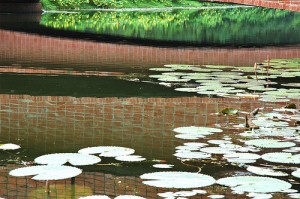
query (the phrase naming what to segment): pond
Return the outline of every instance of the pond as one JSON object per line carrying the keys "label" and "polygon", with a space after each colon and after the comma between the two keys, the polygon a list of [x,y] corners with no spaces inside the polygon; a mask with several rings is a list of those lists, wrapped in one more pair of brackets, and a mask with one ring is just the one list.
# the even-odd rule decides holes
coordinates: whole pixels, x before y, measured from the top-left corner
{"label": "pond", "polygon": [[[104,195],[100,198],[299,198],[300,130],[299,126],[300,72],[300,14],[286,11],[242,6],[224,6],[207,9],[135,11],[64,12],[36,14],[0,14],[0,144],[0,198],[77,198],[95,195]],[[34,166],[32,171],[15,169]],[[63,153],[52,156],[42,156],[55,153]]]}

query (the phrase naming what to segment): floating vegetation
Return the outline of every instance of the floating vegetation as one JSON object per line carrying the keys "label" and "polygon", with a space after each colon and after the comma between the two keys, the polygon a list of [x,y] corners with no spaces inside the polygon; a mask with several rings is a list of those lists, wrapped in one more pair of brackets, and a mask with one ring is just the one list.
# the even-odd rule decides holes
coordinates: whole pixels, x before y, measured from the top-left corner
{"label": "floating vegetation", "polygon": [[149,173],[141,175],[140,178],[147,181],[143,181],[144,184],[151,186],[165,188],[179,188],[183,189],[204,187],[209,186],[215,183],[215,179],[213,177],[206,175],[198,173],[182,172],[155,172],[153,173]]}
{"label": "floating vegetation", "polygon": [[37,157],[34,161],[39,164],[56,165],[62,165],[68,162],[69,163],[72,165],[77,166],[92,165],[97,163],[101,161],[101,160],[99,157],[92,155],[76,153],[57,153],[55,154],[51,154],[43,155],[39,157]]}
{"label": "floating vegetation", "polygon": [[175,166],[171,164],[154,164],[153,167],[158,168],[167,169],[172,168]]}
{"label": "floating vegetation", "polygon": [[284,172],[274,170],[274,169],[262,167],[253,166],[249,166],[248,168],[247,166],[247,171],[248,171],[255,174],[265,176],[279,176],[277,177],[284,176],[288,176],[288,174]]}
{"label": "floating vegetation", "polygon": [[225,198],[225,195],[219,195],[216,194],[207,196],[209,198],[214,199],[218,199]]}
{"label": "floating vegetation", "polygon": [[252,120],[252,123],[255,125],[259,127],[264,127],[268,128],[275,127],[284,127],[289,126],[288,122],[280,121],[274,121],[270,119],[264,118],[258,118],[260,119],[256,119]]}
{"label": "floating vegetation", "polygon": [[111,157],[124,156],[133,154],[135,151],[134,149],[122,147],[114,146],[99,146],[97,147],[90,147],[79,150],[78,152],[84,154],[99,154],[100,156],[107,157]]}
{"label": "floating vegetation", "polygon": [[[236,98],[253,97],[258,97],[260,101],[269,102],[287,102],[291,99],[300,99],[299,90],[300,82],[296,82],[283,84],[279,84],[277,81],[278,78],[288,78],[299,77],[300,75],[299,69],[300,65],[299,61],[289,60],[285,60],[284,65],[273,60],[267,60],[267,62],[255,64],[255,67],[217,66],[219,65],[195,65],[173,64],[165,65],[167,71],[170,67],[175,72],[164,73],[162,78],[157,77],[160,81],[169,82],[176,82],[182,87],[178,88],[173,88],[177,91],[184,92],[193,92],[202,95]],[[290,89],[273,87],[276,85],[282,86],[292,88]],[[189,85],[180,84],[180,82],[189,82]],[[156,76],[149,75],[151,78]]]}
{"label": "floating vegetation", "polygon": [[228,149],[221,147],[204,147],[206,148],[201,148],[200,151],[211,154],[227,154],[234,153],[234,150]]}
{"label": "floating vegetation", "polygon": [[171,192],[159,193],[158,196],[165,198],[169,198],[184,197],[188,197],[193,196],[197,194],[197,192],[193,191],[180,191],[176,192]]}
{"label": "floating vegetation", "polygon": [[250,145],[262,148],[286,148],[295,146],[296,144],[292,142],[287,142],[279,140],[271,139],[256,139],[254,140],[249,140],[245,142],[246,145]]}
{"label": "floating vegetation", "polygon": [[139,162],[144,161],[147,159],[142,157],[143,156],[135,155],[125,155],[123,156],[118,156],[114,159],[121,161],[130,162]]}
{"label": "floating vegetation", "polygon": [[250,192],[257,193],[270,193],[282,191],[291,188],[291,184],[282,180],[277,179],[268,177],[248,176],[238,176],[236,177],[228,177],[219,179],[216,183],[222,185],[232,187],[230,188],[234,191],[241,192],[245,192],[252,193]]}
{"label": "floating vegetation", "polygon": [[205,152],[195,152],[190,151],[186,151],[182,152],[178,152],[173,155],[181,159],[206,159],[211,157],[211,155]]}
{"label": "floating vegetation", "polygon": [[276,163],[291,164],[300,164],[300,154],[294,155],[291,153],[285,153],[275,152],[273,153],[267,153],[262,155],[261,157],[262,159],[267,161]]}
{"label": "floating vegetation", "polygon": [[245,162],[249,163],[254,162],[261,157],[260,156],[260,155],[252,153],[232,153],[230,154],[226,154],[222,157],[225,158],[230,161],[228,162],[234,162],[236,163],[241,162],[239,163]]}
{"label": "floating vegetation", "polygon": [[188,127],[179,127],[172,130],[176,132],[176,133],[187,134],[193,135],[196,136],[201,136],[210,135],[214,133],[219,133],[224,131],[221,129],[209,127],[200,127],[194,126],[190,126]]}
{"label": "floating vegetation", "polygon": [[15,144],[9,143],[5,144],[0,144],[0,150],[16,150],[22,148],[20,146]]}
{"label": "floating vegetation", "polygon": [[60,180],[69,178],[74,177],[80,174],[81,174],[82,170],[74,167],[69,166],[53,165],[41,165],[39,166],[34,166],[26,167],[15,169],[9,172],[9,175],[17,177],[30,176],[35,176],[31,179],[38,180],[45,180],[43,181],[52,180]]}

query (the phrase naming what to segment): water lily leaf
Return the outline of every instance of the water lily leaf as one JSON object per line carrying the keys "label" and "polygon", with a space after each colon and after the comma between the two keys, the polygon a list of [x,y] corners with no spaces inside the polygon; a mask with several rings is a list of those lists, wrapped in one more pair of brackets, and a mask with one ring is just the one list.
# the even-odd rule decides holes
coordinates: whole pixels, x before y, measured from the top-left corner
{"label": "water lily leaf", "polygon": [[5,144],[0,144],[0,150],[15,150],[21,148],[20,146],[15,144],[9,143]]}
{"label": "water lily leaf", "polygon": [[168,77],[160,78],[157,80],[164,82],[187,82],[191,80],[189,79],[181,79],[180,77],[170,76]]}
{"label": "water lily leaf", "polygon": [[116,160],[128,162],[140,162],[146,160],[146,158],[144,158],[138,155],[127,155],[123,156],[119,156],[115,157]]}
{"label": "water lily leaf", "polygon": [[286,148],[295,146],[296,144],[292,142],[285,142],[280,140],[270,139],[256,139],[254,140],[249,140],[245,142],[246,145],[250,145],[262,148]]}
{"label": "water lily leaf", "polygon": [[280,84],[283,86],[292,87],[300,87],[300,83],[288,83],[284,84]]}
{"label": "water lily leaf", "polygon": [[101,159],[100,158],[93,155],[84,154],[76,153],[54,153],[56,154],[51,154],[43,155],[39,157],[37,157],[34,161],[39,164],[58,165],[62,165],[68,162],[73,165],[76,166],[92,165],[97,163],[101,161]]}
{"label": "water lily leaf", "polygon": [[168,72],[175,71],[175,69],[169,68],[151,68],[148,70],[155,71],[163,71],[166,72],[164,71]]}
{"label": "water lily leaf", "polygon": [[211,144],[221,145],[222,144],[231,144],[232,142],[228,140],[208,140],[207,142]]}
{"label": "water lily leaf", "polygon": [[254,193],[250,193],[248,194],[247,195],[247,196],[253,199],[269,199],[273,197],[272,194],[268,194]]}
{"label": "water lily leaf", "polygon": [[211,155],[207,153],[199,152],[186,151],[182,152],[178,152],[173,155],[181,159],[206,159],[211,157]]}
{"label": "water lily leaf", "polygon": [[207,146],[209,144],[197,142],[188,142],[183,144],[186,146],[196,147],[200,147],[199,148]]}
{"label": "water lily leaf", "polygon": [[208,193],[207,192],[206,190],[201,190],[195,189],[197,190],[191,190],[194,192],[198,194],[202,194],[201,195]]}
{"label": "water lily leaf", "polygon": [[206,148],[201,148],[200,151],[203,152],[211,154],[225,154],[234,153],[234,151],[233,150],[220,147],[204,147]]}
{"label": "water lily leaf", "polygon": [[221,65],[203,65],[208,68],[219,69],[230,69],[235,68],[235,66],[231,66]]}
{"label": "water lily leaf", "polygon": [[178,134],[174,136],[177,138],[187,140],[196,140],[200,138],[204,138],[206,136],[204,135],[199,134],[199,135],[194,134]]}
{"label": "water lily leaf", "polygon": [[268,177],[248,176],[239,176],[235,177],[230,177],[222,178],[218,180],[217,181],[218,184],[231,187],[232,191],[250,192],[257,193],[268,193],[277,192],[291,188],[291,184],[282,180],[277,179]]}
{"label": "water lily leaf", "polygon": [[257,154],[251,153],[233,153],[229,154],[226,154],[222,157],[227,158],[231,158],[246,159],[251,159],[255,160],[260,158],[261,156]]}
{"label": "water lily leaf", "polygon": [[176,192],[172,195],[175,197],[188,197],[196,195],[197,193],[193,191],[180,191]]}
{"label": "water lily leaf", "polygon": [[216,194],[207,196],[209,198],[216,199],[225,198],[225,195],[219,195]]}
{"label": "water lily leaf", "polygon": [[252,166],[251,166],[247,167],[247,169],[248,171],[258,175],[267,176],[288,176],[288,174],[284,172],[274,170],[274,169],[262,167]]}
{"label": "water lily leaf", "polygon": [[188,92],[197,92],[200,90],[197,88],[175,88],[175,91]]}
{"label": "water lily leaf", "polygon": [[194,65],[180,64],[167,64],[169,65],[164,65],[165,67],[169,67],[174,69],[177,70],[192,70],[196,68],[198,68],[196,67],[200,65]]}
{"label": "water lily leaf", "polygon": [[291,193],[293,194],[288,194],[289,197],[293,199],[299,199],[300,197],[300,193]]}
{"label": "water lily leaf", "polygon": [[179,146],[175,147],[176,151],[193,151],[198,150],[202,147],[197,146],[193,146],[181,145],[183,146]]}
{"label": "water lily leaf", "polygon": [[274,153],[267,153],[262,155],[261,157],[262,159],[267,161],[276,163],[291,164],[300,164],[300,154],[294,155],[291,153],[284,153],[276,152]]}
{"label": "water lily leaf", "polygon": [[170,164],[154,164],[153,167],[158,168],[162,168],[166,169],[174,167],[174,165]]}
{"label": "water lily leaf", "polygon": [[80,174],[81,174],[82,170],[74,167],[69,166],[47,165],[43,165],[39,166],[33,166],[21,168],[16,169],[9,172],[9,175],[17,177],[30,176],[35,176],[31,179],[38,180],[60,180],[69,178],[74,177]]}
{"label": "water lily leaf", "polygon": [[129,155],[133,154],[136,151],[133,149],[124,147],[112,146],[99,146],[97,147],[90,147],[79,150],[78,152],[84,154],[100,154],[100,156],[107,157],[113,157]]}
{"label": "water lily leaf", "polygon": [[271,127],[284,127],[289,126],[288,122],[279,121],[275,121],[265,118],[260,118],[252,120],[252,123],[257,126],[262,127],[266,127],[270,128]]}
{"label": "water lily leaf", "polygon": [[215,183],[215,179],[213,177],[206,175],[198,173],[182,172],[157,172],[153,173],[149,173],[141,175],[140,178],[145,180],[147,181],[143,181],[143,185],[144,184],[156,187],[167,188],[197,188],[202,187],[209,186]]}
{"label": "water lily leaf", "polygon": [[270,88],[272,87],[267,88],[263,86],[252,86],[254,87],[249,87],[248,90],[259,91],[267,91],[276,90],[276,88]]}
{"label": "water lily leaf", "polygon": [[219,112],[225,115],[234,115],[239,113],[239,110],[234,108],[226,108],[221,111]]}
{"label": "water lily leaf", "polygon": [[215,133],[220,133],[224,131],[221,129],[209,127],[203,127],[193,126],[190,126],[186,127],[179,127],[172,130],[178,133],[185,134],[203,135],[209,135]]}

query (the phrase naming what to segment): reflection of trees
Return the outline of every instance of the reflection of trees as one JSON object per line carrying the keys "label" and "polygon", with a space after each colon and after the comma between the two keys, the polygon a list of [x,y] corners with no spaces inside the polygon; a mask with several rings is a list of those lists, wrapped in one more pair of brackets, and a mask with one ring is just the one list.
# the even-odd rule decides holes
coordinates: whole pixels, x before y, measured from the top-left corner
{"label": "reflection of trees", "polygon": [[296,13],[280,10],[257,8],[237,8],[233,9],[222,9],[192,10],[180,10],[169,12],[94,12],[67,14],[66,13],[54,14],[44,14],[41,21],[41,24],[49,27],[79,31],[93,32],[101,34],[117,35],[119,36],[150,39],[158,40],[191,41],[195,41],[199,42],[203,41],[216,43],[224,43],[235,40],[239,42],[264,42],[262,43],[298,42],[299,39],[298,34],[300,30],[300,13]]}

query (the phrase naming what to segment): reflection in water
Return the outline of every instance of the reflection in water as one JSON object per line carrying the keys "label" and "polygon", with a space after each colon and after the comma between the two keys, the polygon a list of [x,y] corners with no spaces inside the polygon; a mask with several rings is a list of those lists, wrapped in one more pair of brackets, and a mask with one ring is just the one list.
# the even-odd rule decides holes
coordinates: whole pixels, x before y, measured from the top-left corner
{"label": "reflection in water", "polygon": [[95,33],[103,35],[111,35],[120,36],[126,38],[136,38],[149,40],[172,41],[196,44],[201,45],[226,45],[255,46],[268,45],[291,44],[300,43],[300,39],[298,35],[300,31],[300,13],[281,10],[258,8],[234,8],[230,9],[217,9],[195,10],[179,10],[160,12],[94,12],[72,13],[46,13],[42,15],[41,24],[45,26],[57,29],[61,29]]}
{"label": "reflection in water", "polygon": [[[136,153],[148,160],[140,163],[126,163],[104,157],[100,165],[87,166],[82,168],[84,172],[73,180],[58,181],[51,185],[51,198],[72,198],[95,194],[107,195],[111,197],[128,194],[142,196],[149,199],[158,197],[157,193],[165,192],[169,190],[144,185],[139,177],[141,174],[165,170],[153,167],[154,164],[163,163],[175,165],[167,170],[197,172],[200,168],[202,173],[218,178],[239,174],[246,175],[245,170],[233,165],[229,165],[222,159],[213,163],[206,161],[184,161],[174,155],[178,146],[181,150],[189,141],[175,137],[174,128],[188,126],[204,126],[221,128],[225,131],[208,137],[217,141],[229,135],[235,137],[238,130],[232,127],[245,122],[243,117],[232,118],[214,114],[229,107],[248,112],[258,107],[265,107],[266,112],[270,106],[281,108],[283,104],[261,102],[254,99],[229,99],[202,97],[187,93],[176,92],[171,88],[136,81],[136,78],[148,77],[150,67],[160,67],[169,63],[196,64],[212,64],[253,66],[253,62],[261,62],[269,56],[273,58],[291,58],[299,56],[298,14],[284,11],[255,8],[246,9],[191,11],[179,11],[158,13],[108,12],[78,14],[44,14],[41,23],[51,27],[58,27],[72,30],[73,24],[79,31],[90,31],[96,33],[152,39],[188,42],[195,42],[199,44],[214,43],[220,45],[252,45],[297,44],[290,47],[238,48],[168,48],[89,41],[81,39],[55,38],[51,36],[40,36],[47,32],[31,30],[36,35],[4,30],[0,30],[0,143],[15,143],[21,146],[20,150],[10,153],[0,152],[0,184],[0,197],[11,198],[44,198],[44,183],[35,182],[29,178],[16,178],[9,176],[8,172],[22,164],[31,165],[34,158],[48,153],[75,152],[85,147],[100,146],[120,146],[135,149]],[[216,184],[204,189],[210,194],[225,194],[229,198],[238,197]],[[214,146],[214,142],[207,142],[206,137],[195,141],[206,143],[210,146]],[[279,199],[287,195],[275,194]],[[258,24],[251,31],[250,25]],[[233,142],[240,143],[236,138]],[[269,39],[270,32],[273,36]]]}

